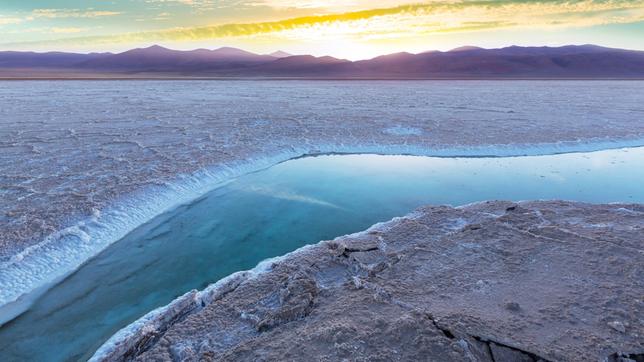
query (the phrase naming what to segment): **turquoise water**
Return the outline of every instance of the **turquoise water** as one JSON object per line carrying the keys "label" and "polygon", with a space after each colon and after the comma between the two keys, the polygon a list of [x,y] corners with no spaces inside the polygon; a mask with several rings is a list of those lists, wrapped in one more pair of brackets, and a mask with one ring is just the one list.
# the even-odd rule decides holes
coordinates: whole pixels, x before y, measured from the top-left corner
{"label": "turquoise water", "polygon": [[295,159],[231,181],[189,204],[166,213],[137,229],[88,262],[72,275],[40,297],[27,312],[0,328],[0,361],[57,361],[87,359],[107,339],[119,329],[155,308],[194,288],[200,289],[233,272],[254,267],[261,260],[286,253],[307,244],[362,230],[377,222],[403,215],[424,204],[445,204],[460,205],[488,199],[524,200],[529,199],[565,199],[592,202],[644,202],[644,148],[546,156],[503,158],[441,158],[401,156],[355,155],[332,155]]}

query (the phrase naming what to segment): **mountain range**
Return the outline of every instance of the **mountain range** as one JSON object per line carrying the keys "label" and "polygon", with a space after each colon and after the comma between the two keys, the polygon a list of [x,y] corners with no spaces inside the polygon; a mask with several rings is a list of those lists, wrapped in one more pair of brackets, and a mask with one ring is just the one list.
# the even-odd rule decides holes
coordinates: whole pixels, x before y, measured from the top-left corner
{"label": "mountain range", "polygon": [[639,51],[609,48],[592,45],[573,45],[557,47],[524,47],[514,46],[496,49],[489,49],[467,46],[447,51],[431,51],[415,54],[405,52],[386,55],[367,60],[353,61],[326,56],[294,55],[279,51],[266,55],[262,55],[228,47],[213,50],[199,49],[188,51],[173,50],[156,45],[151,47],[134,49],[120,53],[94,53],[84,54],[57,52],[40,53],[8,51],[0,52],[0,78],[75,78],[94,77],[117,78],[177,77],[218,78],[260,77],[282,78],[429,79],[544,78],[578,78],[585,79],[608,78],[644,79],[644,51]]}

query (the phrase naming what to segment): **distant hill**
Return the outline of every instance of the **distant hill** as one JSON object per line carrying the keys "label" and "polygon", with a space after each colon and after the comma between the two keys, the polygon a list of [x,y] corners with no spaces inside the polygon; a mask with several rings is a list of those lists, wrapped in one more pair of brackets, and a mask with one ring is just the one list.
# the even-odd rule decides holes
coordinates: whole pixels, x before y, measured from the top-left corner
{"label": "distant hill", "polygon": [[289,57],[293,55],[283,51],[276,51],[274,52],[269,54],[269,55],[277,58],[280,58]]}
{"label": "distant hill", "polygon": [[452,52],[466,51],[475,50],[482,50],[485,48],[482,48],[474,46],[464,46],[456,48],[455,48],[449,51]]}
{"label": "distant hill", "polygon": [[178,71],[193,72],[232,69],[271,62],[278,58],[268,55],[260,55],[233,48],[220,48],[215,50],[199,49],[188,51],[180,51],[168,49],[160,46],[151,46],[153,47],[134,49],[121,53],[108,55],[91,59],[72,65],[72,67],[94,70],[113,70],[159,72],[173,72]]}
{"label": "distant hill", "polygon": [[0,53],[0,68],[60,68],[64,68],[77,65],[83,62],[105,57],[112,53],[97,53],[83,54],[56,52],[41,53],[29,52],[4,51]]}
{"label": "distant hill", "polygon": [[380,56],[372,59],[353,62],[328,56],[294,55],[279,51],[268,55],[261,55],[234,48],[202,49],[187,51],[172,50],[159,46],[135,49],[116,54],[110,53],[79,54],[56,52],[45,53],[23,52],[0,52],[0,77],[65,77],[70,74],[81,77],[97,74],[107,77],[268,77],[309,78],[353,78],[430,79],[453,78],[477,79],[496,78],[644,78],[644,52],[601,47],[593,45],[571,45],[559,47],[524,47],[514,46],[497,49],[487,49],[469,46],[461,47],[446,52],[432,51],[414,54],[404,52]]}

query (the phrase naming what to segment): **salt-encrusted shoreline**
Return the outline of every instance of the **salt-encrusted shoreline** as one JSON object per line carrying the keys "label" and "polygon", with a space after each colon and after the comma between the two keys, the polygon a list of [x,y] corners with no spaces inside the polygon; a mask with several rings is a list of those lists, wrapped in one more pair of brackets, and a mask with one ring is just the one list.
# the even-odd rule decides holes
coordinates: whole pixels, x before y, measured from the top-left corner
{"label": "salt-encrusted shoreline", "polygon": [[[113,82],[69,81],[60,88],[56,82],[4,82],[0,90],[0,185],[2,192],[0,209],[0,262],[5,262],[51,235],[85,220],[145,190],[172,183],[178,175],[191,175],[213,167],[234,166],[238,163],[288,153],[287,158],[314,151],[322,145],[334,145],[326,151],[362,152],[358,145],[370,152],[423,154],[415,150],[475,150],[471,154],[495,154],[485,148],[513,149],[526,145],[542,145],[631,141],[644,139],[641,98],[644,82],[591,82],[533,82],[332,82],[251,82],[162,82]],[[82,237],[78,230],[68,230]]]}
{"label": "salt-encrusted shoreline", "polygon": [[97,351],[92,361],[153,360],[298,360],[355,358],[359,359],[469,361],[627,361],[644,359],[644,329],[639,320],[642,309],[641,293],[644,289],[641,267],[644,262],[644,204],[597,205],[559,201],[529,201],[517,203],[492,201],[458,207],[426,206],[407,216],[376,225],[366,231],[307,246],[285,256],[263,262],[251,271],[237,273],[199,292],[191,291],[170,305],[154,311],[119,332]]}
{"label": "salt-encrusted shoreline", "polygon": [[226,165],[216,165],[189,175],[182,175],[173,181],[144,189],[122,198],[104,210],[95,212],[91,217],[53,233],[40,242],[29,247],[12,256],[8,261],[0,263],[0,314],[0,325],[16,317],[28,308],[32,302],[52,285],[64,278],[90,259],[137,227],[147,222],[156,216],[181,204],[189,202],[229,180],[244,174],[257,171],[292,158],[331,153],[358,153],[403,154],[440,157],[497,157],[530,156],[577,152],[586,152],[644,145],[644,139],[623,140],[617,141],[595,139],[582,142],[563,142],[535,145],[494,145],[464,148],[426,149],[416,146],[407,145],[380,147],[372,145],[320,145],[312,149],[293,149],[271,156],[265,156]]}

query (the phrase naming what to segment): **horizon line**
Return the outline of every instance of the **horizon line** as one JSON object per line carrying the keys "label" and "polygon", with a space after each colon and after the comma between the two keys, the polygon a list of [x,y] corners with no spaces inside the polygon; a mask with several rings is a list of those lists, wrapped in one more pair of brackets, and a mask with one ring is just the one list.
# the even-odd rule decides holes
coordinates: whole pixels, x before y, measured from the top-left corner
{"label": "horizon line", "polygon": [[45,54],[59,53],[66,54],[80,54],[84,55],[95,54],[106,54],[116,55],[121,54],[135,50],[144,50],[154,48],[160,48],[171,51],[188,53],[200,50],[215,51],[226,49],[236,50],[259,56],[273,56],[273,54],[281,52],[289,55],[275,58],[284,58],[296,56],[312,56],[316,58],[331,57],[340,60],[355,62],[363,60],[369,60],[384,56],[388,56],[398,54],[407,54],[416,55],[433,52],[442,53],[473,50],[497,50],[511,48],[552,48],[575,47],[594,47],[615,50],[620,50],[640,52],[644,52],[644,49],[621,48],[588,43],[579,44],[573,43],[555,46],[551,45],[512,45],[487,48],[469,44],[459,46],[446,50],[429,49],[424,51],[416,52],[403,51],[388,53],[384,53],[374,56],[366,58],[361,58],[353,60],[334,56],[329,54],[316,56],[308,53],[304,54],[295,54],[279,49],[266,53],[260,53],[232,46],[222,46],[210,48],[202,47],[187,49],[177,49],[155,43],[155,44],[130,48],[122,51],[91,51],[87,52],[77,51],[51,50],[45,51],[0,49],[0,53],[22,53]]}

